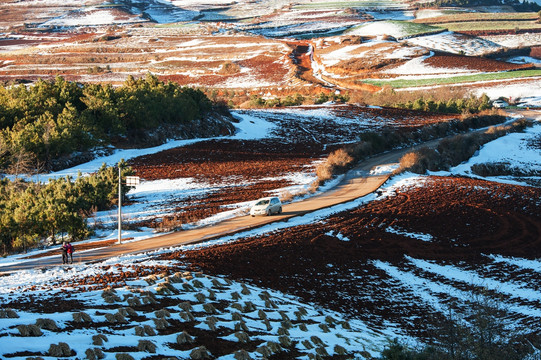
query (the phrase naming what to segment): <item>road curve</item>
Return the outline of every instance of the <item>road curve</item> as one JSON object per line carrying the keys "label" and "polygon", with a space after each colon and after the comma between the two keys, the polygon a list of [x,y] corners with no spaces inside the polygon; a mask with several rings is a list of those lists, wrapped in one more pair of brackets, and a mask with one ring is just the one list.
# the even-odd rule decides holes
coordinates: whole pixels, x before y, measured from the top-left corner
{"label": "road curve", "polygon": [[[284,204],[282,214],[264,217],[242,216],[226,220],[214,225],[194,229],[175,232],[158,236],[143,240],[118,244],[112,246],[94,249],[82,252],[75,252],[74,257],[74,263],[85,263],[98,261],[124,254],[137,253],[175,246],[201,242],[255,228],[277,221],[285,221],[290,218],[339,204],[348,202],[376,191],[382,184],[386,182],[390,175],[370,175],[369,171],[376,166],[398,162],[401,156],[411,149],[403,149],[393,151],[370,158],[347,173],[342,181],[332,189],[321,194],[301,201]],[[18,270],[55,266],[60,264],[60,256],[36,258],[25,260],[19,260],[17,264],[0,266],[0,273],[6,273]]]}
{"label": "road curve", "polygon": [[[429,147],[436,146],[441,139],[436,139],[413,147],[395,150],[375,156],[364,161],[345,175],[341,183],[325,193],[300,201],[284,205],[282,214],[265,217],[242,216],[223,221],[217,224],[190,230],[180,231],[158,236],[143,240],[118,244],[111,246],[75,253],[74,262],[85,263],[98,261],[125,254],[137,253],[175,246],[197,243],[255,228],[277,221],[285,221],[290,218],[350,201],[359,198],[375,191],[389,179],[390,175],[369,175],[370,170],[375,167],[398,162],[405,153],[421,147]],[[0,274],[19,270],[55,266],[60,264],[60,256],[37,258],[19,261],[15,264],[0,266]],[[539,121],[539,111],[531,111],[519,112],[528,117]]]}

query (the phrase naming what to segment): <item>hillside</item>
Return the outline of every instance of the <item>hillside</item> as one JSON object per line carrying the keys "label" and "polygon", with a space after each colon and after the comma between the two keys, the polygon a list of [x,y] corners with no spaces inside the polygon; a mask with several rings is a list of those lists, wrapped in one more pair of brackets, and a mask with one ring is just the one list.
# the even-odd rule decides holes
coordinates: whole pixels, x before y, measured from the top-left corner
{"label": "hillside", "polygon": [[[541,250],[541,110],[541,27],[536,3],[501,4],[497,1],[390,1],[113,0],[109,1],[9,0],[0,3],[0,246],[0,359],[85,359],[132,360],[177,359],[425,359],[534,360],[541,356]],[[283,203],[284,214],[257,218],[247,216],[258,198],[277,195]],[[60,242],[71,241],[75,248],[72,264],[61,264]],[[123,183],[127,175],[141,178],[135,187]],[[378,183],[360,196],[359,189]],[[122,207],[119,234],[119,190]]]}

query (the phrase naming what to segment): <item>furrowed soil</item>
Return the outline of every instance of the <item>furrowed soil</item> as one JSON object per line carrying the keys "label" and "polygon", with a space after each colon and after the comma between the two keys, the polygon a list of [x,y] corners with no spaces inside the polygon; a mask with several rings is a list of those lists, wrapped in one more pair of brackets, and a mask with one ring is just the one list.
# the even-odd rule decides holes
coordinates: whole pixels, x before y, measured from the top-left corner
{"label": "furrowed soil", "polygon": [[[245,281],[298,296],[304,300],[358,317],[384,329],[387,321],[399,324],[413,335],[427,336],[431,325],[443,316],[427,303],[421,295],[392,276],[389,268],[446,288],[438,295],[445,301],[451,301],[453,289],[468,290],[474,287],[471,283],[433,273],[416,265],[415,258],[432,263],[457,267],[462,271],[485,272],[502,280],[520,275],[521,281],[539,282],[538,275],[516,268],[504,275],[496,262],[486,255],[496,255],[533,259],[541,257],[541,222],[540,207],[541,189],[503,184],[463,178],[443,177],[429,177],[423,185],[397,190],[393,196],[385,197],[349,211],[338,213],[314,224],[298,226],[227,244],[197,250],[176,252],[164,258],[185,261],[189,269]],[[536,317],[523,314],[516,320],[530,326]],[[411,234],[428,235],[428,241],[415,238]],[[497,294],[513,302],[509,294]],[[528,304],[539,310],[541,303]]]}
{"label": "furrowed soil", "polygon": [[[140,226],[149,226],[166,230],[197,221],[230,209],[229,205],[250,201],[295,184],[291,178],[291,174],[314,173],[318,161],[331,152],[347,143],[358,140],[361,133],[377,129],[407,133],[414,132],[423,126],[451,120],[455,116],[433,115],[422,112],[397,109],[371,108],[355,106],[296,107],[294,115],[278,111],[262,111],[259,116],[265,116],[267,120],[278,125],[271,138],[260,140],[231,140],[225,139],[205,141],[133,159],[128,162],[138,176],[147,181],[166,179],[188,178],[217,187],[215,191],[206,195],[175,199],[170,199],[167,204],[174,214],[137,223]],[[317,116],[302,115],[304,110],[308,114],[321,111],[331,114],[330,119],[324,120]],[[282,197],[289,197],[286,191],[278,195]],[[349,122],[346,127],[338,119]]]}

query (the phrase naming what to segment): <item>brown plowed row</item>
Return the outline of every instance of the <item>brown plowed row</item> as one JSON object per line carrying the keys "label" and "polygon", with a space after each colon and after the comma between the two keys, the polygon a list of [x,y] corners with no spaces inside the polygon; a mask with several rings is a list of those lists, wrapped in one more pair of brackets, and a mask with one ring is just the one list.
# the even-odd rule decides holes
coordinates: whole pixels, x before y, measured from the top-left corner
{"label": "brown plowed row", "polygon": [[[416,332],[423,332],[426,327],[423,323],[433,310],[412,292],[374,265],[373,261],[381,261],[406,270],[405,256],[475,268],[487,261],[485,253],[527,258],[541,257],[541,189],[501,184],[463,178],[431,177],[424,186],[399,190],[396,196],[375,201],[364,206],[337,214],[317,223],[294,227],[224,245],[172,254],[166,258],[185,260],[190,268],[213,274],[221,274],[236,279],[248,280],[264,287],[272,288],[299,296],[306,300],[360,317],[376,325],[381,324],[381,318],[391,319]],[[391,226],[396,230],[433,235],[432,241],[428,242],[385,231]],[[336,237],[338,233],[350,241],[343,241]]]}
{"label": "brown plowed row", "polygon": [[474,71],[485,71],[489,72],[506,71],[523,69],[532,68],[532,66],[528,64],[516,64],[480,57],[474,57],[447,54],[443,55],[436,55],[425,59],[424,62],[428,65],[437,68],[462,68]]}
{"label": "brown plowed row", "polygon": [[276,141],[258,141],[213,140],[168,150],[155,154],[139,157],[130,162],[137,175],[146,180],[169,179],[192,177],[212,182],[217,182],[229,177],[235,177],[239,179],[247,179],[271,177],[283,175],[298,170],[323,154],[323,148],[322,144],[296,143],[288,144]]}

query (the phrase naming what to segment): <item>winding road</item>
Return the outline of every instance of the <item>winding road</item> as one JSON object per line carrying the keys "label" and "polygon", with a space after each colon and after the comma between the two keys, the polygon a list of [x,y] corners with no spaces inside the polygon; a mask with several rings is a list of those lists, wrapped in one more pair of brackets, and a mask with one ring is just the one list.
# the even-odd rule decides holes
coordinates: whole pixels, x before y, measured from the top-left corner
{"label": "winding road", "polygon": [[[282,214],[265,217],[242,216],[223,221],[215,225],[161,235],[143,240],[124,243],[75,253],[74,262],[79,263],[95,262],[120,255],[137,253],[175,246],[198,243],[237,233],[243,231],[260,227],[267,224],[280,221],[286,221],[290,218],[351,201],[376,191],[380,187],[389,179],[390,174],[371,175],[370,170],[383,165],[395,163],[406,153],[420,147],[432,147],[437,145],[440,139],[436,139],[413,147],[395,150],[375,156],[364,161],[346,174],[341,182],[329,191],[300,201],[284,205]],[[30,258],[11,264],[0,266],[0,274],[26,269],[51,267],[59,265],[61,259],[59,255],[36,258]],[[539,119],[539,111],[521,111],[522,115],[529,118]]]}
{"label": "winding road", "polygon": [[[125,254],[137,253],[175,246],[197,243],[255,228],[274,222],[285,221],[293,217],[354,200],[375,191],[386,182],[391,174],[379,175],[370,175],[370,170],[378,166],[398,162],[401,156],[411,149],[401,149],[373,157],[348,172],[340,183],[330,190],[316,196],[311,197],[301,201],[284,204],[282,214],[264,217],[242,216],[226,220],[214,225],[166,234],[139,241],[127,242],[120,244],[74,253],[74,263],[84,263],[95,262],[105,259]],[[61,259],[59,255],[19,260],[16,264],[0,266],[0,273],[8,273],[18,270],[56,266],[60,264]]]}

